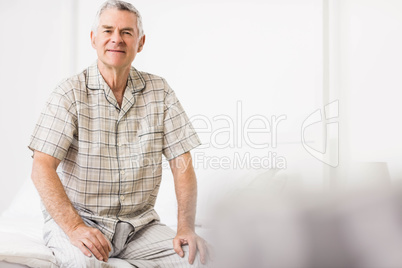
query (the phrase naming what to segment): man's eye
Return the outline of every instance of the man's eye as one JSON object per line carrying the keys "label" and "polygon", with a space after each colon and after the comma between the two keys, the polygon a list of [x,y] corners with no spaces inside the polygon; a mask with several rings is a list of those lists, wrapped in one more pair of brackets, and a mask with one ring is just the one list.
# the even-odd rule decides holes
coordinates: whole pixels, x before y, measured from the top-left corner
{"label": "man's eye", "polygon": [[131,33],[129,32],[124,32],[122,33],[131,35]]}
{"label": "man's eye", "polygon": [[104,33],[110,33],[112,31],[108,30],[105,30]]}

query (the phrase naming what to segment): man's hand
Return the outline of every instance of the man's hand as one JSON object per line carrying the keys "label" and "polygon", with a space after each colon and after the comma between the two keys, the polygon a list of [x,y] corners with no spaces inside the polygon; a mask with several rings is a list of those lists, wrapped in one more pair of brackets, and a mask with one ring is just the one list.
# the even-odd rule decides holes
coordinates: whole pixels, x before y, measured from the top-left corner
{"label": "man's hand", "polygon": [[188,260],[190,264],[193,264],[196,254],[198,248],[200,254],[201,264],[205,264],[207,259],[208,251],[207,243],[192,230],[183,230],[178,232],[176,236],[173,240],[173,246],[175,251],[180,257],[184,257],[184,253],[182,247],[184,245],[189,245],[189,256]]}
{"label": "man's hand", "polygon": [[72,244],[80,249],[86,256],[90,257],[92,253],[98,260],[107,262],[108,260],[110,250],[111,252],[111,247],[108,241],[102,233],[98,229],[86,226],[85,224],[80,224],[67,234],[69,237]]}

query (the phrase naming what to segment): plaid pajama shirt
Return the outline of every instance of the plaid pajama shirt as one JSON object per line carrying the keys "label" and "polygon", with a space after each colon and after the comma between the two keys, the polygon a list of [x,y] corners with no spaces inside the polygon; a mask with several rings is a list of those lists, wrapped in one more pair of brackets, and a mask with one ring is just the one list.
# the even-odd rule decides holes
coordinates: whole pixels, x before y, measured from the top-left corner
{"label": "plaid pajama shirt", "polygon": [[[120,108],[113,93],[101,75],[96,63],[79,74],[64,81],[54,90],[41,114],[33,133],[29,147],[32,150],[40,151],[61,160],[58,170],[58,174],[68,196],[79,215],[92,225],[102,231],[111,242],[119,220],[133,224],[136,232],[152,221],[160,219],[154,208],[161,180],[162,168],[162,153],[168,161],[200,145],[199,139],[175,94],[163,78],[131,68],[121,107]],[[44,210],[45,221],[50,219],[50,215]]]}

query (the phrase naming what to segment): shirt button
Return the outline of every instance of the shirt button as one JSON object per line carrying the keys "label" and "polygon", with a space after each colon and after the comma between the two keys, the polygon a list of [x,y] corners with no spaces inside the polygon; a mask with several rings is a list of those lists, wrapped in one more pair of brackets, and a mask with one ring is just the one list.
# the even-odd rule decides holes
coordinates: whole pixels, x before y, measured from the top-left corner
{"label": "shirt button", "polygon": [[117,142],[117,146],[120,147],[123,145],[119,142],[118,144]]}
{"label": "shirt button", "polygon": [[120,173],[122,174],[120,175],[124,175],[125,173],[125,171],[123,169]]}
{"label": "shirt button", "polygon": [[121,195],[120,198],[121,201],[124,201],[125,200],[125,196],[123,195]]}

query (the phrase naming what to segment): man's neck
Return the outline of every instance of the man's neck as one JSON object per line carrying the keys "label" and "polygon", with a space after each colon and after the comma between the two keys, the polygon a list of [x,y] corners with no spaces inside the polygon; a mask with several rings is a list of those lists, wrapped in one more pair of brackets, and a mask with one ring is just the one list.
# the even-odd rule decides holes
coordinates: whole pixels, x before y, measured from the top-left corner
{"label": "man's neck", "polygon": [[102,62],[98,61],[98,67],[101,74],[105,81],[116,96],[122,96],[126,87],[129,74],[130,70],[130,66],[125,68],[118,69],[114,68],[111,68],[103,64]]}

